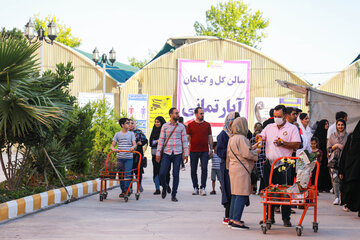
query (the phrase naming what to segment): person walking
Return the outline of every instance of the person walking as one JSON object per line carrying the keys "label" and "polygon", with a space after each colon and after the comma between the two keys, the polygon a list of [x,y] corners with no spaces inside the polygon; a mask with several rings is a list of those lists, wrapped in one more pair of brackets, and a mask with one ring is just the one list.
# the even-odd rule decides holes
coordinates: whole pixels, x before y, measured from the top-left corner
{"label": "person walking", "polygon": [[329,123],[326,119],[322,119],[318,124],[313,136],[313,137],[317,137],[319,140],[319,148],[322,152],[323,153],[322,160],[320,164],[319,176],[318,179],[318,188],[319,192],[329,192],[332,187],[332,185],[328,167],[327,142],[327,132],[329,127]]}
{"label": "person walking", "polygon": [[[161,161],[160,162],[160,163],[156,162],[156,154],[158,142],[159,139],[162,126],[166,123],[165,119],[161,116],[159,116],[155,118],[154,124],[150,137],[150,142],[152,158],[153,168],[153,179],[155,186],[155,190],[154,195],[158,195],[161,193],[160,190],[160,183],[159,176]],[[166,178],[166,181],[169,189],[170,174],[169,171]],[[170,190],[169,194],[171,192],[171,188]]]}
{"label": "person walking", "polygon": [[342,154],[340,161],[339,176],[342,181],[341,190],[341,201],[344,205],[344,210],[348,209],[351,211],[358,212],[358,217],[360,217],[360,121],[359,121],[353,132],[349,135]]}
{"label": "person walking", "polygon": [[[258,155],[258,161],[255,162],[255,166],[257,169],[257,171],[260,183],[258,188],[257,189],[257,193],[260,194],[261,190],[263,190],[265,187],[264,172],[264,164],[266,160],[265,150],[266,148],[266,144],[262,144],[262,146],[258,148],[262,150],[260,152]],[[262,129],[263,129],[261,123],[259,123],[259,122],[255,124],[254,129],[254,136],[251,138],[250,143],[252,145],[256,144],[255,139],[256,136],[261,133]]]}
{"label": "person walking", "polygon": [[301,113],[297,119],[297,122],[300,129],[300,133],[302,140],[302,148],[298,149],[296,152],[296,156],[299,156],[300,152],[303,151],[308,150],[308,152],[311,152],[311,147],[310,145],[312,134],[311,130],[309,126],[309,117],[307,113]]}
{"label": "person walking", "polygon": [[140,173],[137,173],[137,170],[140,156],[138,155],[140,154],[134,154],[133,161],[133,167],[135,170],[135,174],[139,174],[139,191],[142,192],[143,192],[143,188],[141,184],[142,182],[142,178],[144,171],[144,157],[143,146],[147,144],[148,144],[148,140],[145,135],[141,130],[137,128],[133,119],[131,119],[129,120],[130,126],[130,132],[131,130],[134,134],[136,139],[137,146],[135,150],[140,153],[142,161],[142,163],[140,165]]}
{"label": "person walking", "polygon": [[160,178],[160,183],[162,187],[162,196],[163,200],[166,197],[168,184],[166,178],[168,171],[172,162],[173,186],[171,196],[172,196],[171,200],[174,202],[178,202],[176,196],[179,183],[179,173],[180,169],[181,161],[185,161],[185,164],[188,160],[188,142],[187,140],[185,126],[181,124],[178,124],[179,115],[179,111],[175,108],[169,109],[170,121],[164,124],[161,129],[160,136],[158,143],[156,155],[156,160],[159,164],[161,160],[161,163],[159,176]]}
{"label": "person walking", "polygon": [[[277,105],[274,109],[274,123],[266,126],[260,134],[256,138],[256,142],[260,136],[264,142],[265,140],[266,147],[265,151],[267,159],[264,166],[264,178],[267,187],[269,184],[269,179],[272,163],[278,158],[292,155],[294,149],[298,149],[301,143],[300,136],[298,128],[294,125],[286,121],[286,109],[284,105]],[[279,161],[274,165],[272,184],[286,184],[287,182],[291,182],[291,171],[278,171],[278,167],[283,166],[281,165],[285,164]],[[282,219],[285,227],[292,227],[290,220],[291,209],[290,206],[282,205],[281,207]],[[271,219],[272,223],[275,223],[274,214],[274,207],[271,207]],[[259,222],[262,224],[262,221]]]}
{"label": "person walking", "polygon": [[234,120],[240,116],[238,112],[231,112],[226,116],[225,121],[224,128],[217,137],[217,155],[221,158],[220,169],[221,173],[220,177],[222,196],[221,203],[225,209],[225,215],[223,219],[223,224],[228,225],[229,219],[230,210],[231,196],[231,188],[230,183],[229,172],[226,168],[226,164],[227,152],[228,143],[231,133],[231,126]]}
{"label": "person walking", "polygon": [[228,169],[230,178],[232,199],[231,200],[229,220],[229,225],[234,229],[249,229],[241,219],[244,207],[250,205],[249,196],[252,192],[251,179],[251,173],[258,158],[258,155],[262,149],[252,150],[249,140],[247,139],[248,127],[246,118],[241,117],[236,119],[235,119],[231,127],[231,136],[229,140],[227,152],[226,168]]}
{"label": "person walking", "polygon": [[[214,152],[212,156],[212,160],[211,175],[212,186],[212,190],[210,193],[210,195],[216,195],[215,185],[216,183],[216,178],[220,183],[221,174],[220,167],[221,159],[217,154],[217,142],[214,142],[213,145]],[[221,188],[221,183],[220,185],[220,190]]]}
{"label": "person walking", "polygon": [[[120,152],[120,150],[130,151],[134,151],[137,147],[136,140],[135,136],[133,132],[129,131],[130,127],[129,126],[129,119],[125,118],[121,118],[119,121],[119,125],[121,126],[122,130],[118,132],[114,135],[113,141],[111,147],[111,151],[117,151],[117,161],[118,171],[125,172],[122,176],[123,179],[129,179],[132,177],[133,161],[133,153],[129,152]],[[120,188],[122,191],[119,197],[124,197],[127,190],[130,184],[130,180],[128,181],[120,181]],[[116,150],[115,145],[118,145]]]}
{"label": "person walking", "polygon": [[[211,159],[213,152],[213,141],[211,127],[209,123],[204,120],[204,111],[200,106],[195,109],[195,114],[196,120],[187,125],[187,133],[189,144],[190,151],[190,155],[191,177],[194,191],[193,191],[192,195],[199,195],[199,188],[197,172],[198,165],[200,158],[201,168],[201,175],[200,196],[206,196],[206,184],[208,172],[208,162],[210,157]],[[210,146],[210,151],[208,150]]]}
{"label": "person walking", "polygon": [[327,152],[329,156],[328,165],[330,169],[330,174],[332,182],[334,192],[335,196],[334,205],[340,205],[340,188],[339,167],[339,163],[345,144],[347,140],[348,134],[346,131],[346,123],[344,119],[338,119],[336,122],[336,132],[332,133],[328,139],[327,148]]}

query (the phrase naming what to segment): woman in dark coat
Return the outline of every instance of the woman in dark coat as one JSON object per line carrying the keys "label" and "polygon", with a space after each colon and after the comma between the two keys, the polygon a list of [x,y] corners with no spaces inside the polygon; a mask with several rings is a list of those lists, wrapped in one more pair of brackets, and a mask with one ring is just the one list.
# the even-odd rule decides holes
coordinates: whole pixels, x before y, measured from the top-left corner
{"label": "woman in dark coat", "polygon": [[217,155],[221,158],[220,169],[221,174],[220,178],[222,194],[222,198],[221,202],[225,209],[225,216],[223,222],[224,224],[228,224],[229,220],[229,216],[231,199],[231,187],[230,183],[229,172],[226,168],[226,164],[227,150],[229,140],[231,133],[231,126],[233,122],[236,118],[240,116],[238,112],[231,112],[226,116],[224,128],[217,137]]}
{"label": "woman in dark coat", "polygon": [[[157,116],[159,117],[156,117],[155,121],[150,137],[150,142],[152,158],[153,168],[153,179],[155,186],[155,190],[154,195],[159,195],[160,193],[160,188],[159,175],[161,161],[160,163],[156,162],[156,152],[158,143],[158,139],[159,139],[162,126],[166,123],[165,119],[161,116]],[[167,180],[169,180],[170,176],[168,176]]]}
{"label": "woman in dark coat", "polygon": [[352,134],[350,134],[345,145],[340,161],[339,172],[339,176],[342,181],[341,188],[341,201],[343,205],[347,208],[352,211],[357,211],[360,218],[360,120]]}
{"label": "woman in dark coat", "polygon": [[322,151],[323,155],[322,160],[320,164],[320,168],[318,182],[318,188],[319,192],[329,192],[332,187],[331,180],[328,168],[327,166],[328,164],[327,147],[326,148],[327,142],[327,133],[329,126],[329,122],[325,119],[324,119],[319,122],[315,131],[313,137],[317,137],[319,140],[319,149]]}

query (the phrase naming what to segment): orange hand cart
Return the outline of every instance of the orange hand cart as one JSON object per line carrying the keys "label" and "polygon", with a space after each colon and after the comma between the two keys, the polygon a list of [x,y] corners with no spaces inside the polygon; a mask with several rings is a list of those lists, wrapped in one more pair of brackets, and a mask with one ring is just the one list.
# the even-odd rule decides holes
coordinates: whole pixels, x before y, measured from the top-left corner
{"label": "orange hand cart", "polygon": [[[287,159],[298,160],[298,157],[280,157],[274,161],[271,167],[270,175],[269,180],[269,186],[262,191],[263,214],[263,219],[261,227],[263,234],[266,234],[267,230],[271,230],[271,205],[279,205],[300,206],[304,207],[303,213],[297,226],[296,227],[296,232],[298,236],[301,236],[303,231],[302,223],[307,211],[309,207],[314,207],[314,212],[313,231],[316,232],[318,231],[317,213],[317,188],[318,178],[320,166],[318,162],[316,162],[316,171],[315,182],[301,193],[297,193],[281,192],[287,189],[291,185],[285,186],[287,185],[278,185],[272,184],[272,181],[274,166],[276,162],[283,159]],[[266,220],[266,210],[267,214],[268,218]],[[280,191],[274,191],[275,189]]]}
{"label": "orange hand cart", "polygon": [[[108,154],[106,159],[104,168],[100,172],[99,176],[101,181],[100,186],[100,191],[99,200],[102,201],[107,198],[108,193],[107,190],[107,181],[116,181],[119,183],[122,181],[130,181],[129,187],[123,197],[125,202],[128,202],[129,196],[130,190],[131,192],[131,187],[134,182],[137,182],[137,187],[135,195],[136,200],[138,200],[140,196],[139,190],[140,182],[139,184],[140,170],[141,162],[142,158],[141,154],[137,151],[131,151],[120,150],[116,151],[112,151]],[[117,171],[117,163],[113,163],[111,160],[111,154],[119,152],[129,152],[134,153],[139,155],[138,167],[127,172],[123,171]],[[116,170],[112,169],[116,167]]]}

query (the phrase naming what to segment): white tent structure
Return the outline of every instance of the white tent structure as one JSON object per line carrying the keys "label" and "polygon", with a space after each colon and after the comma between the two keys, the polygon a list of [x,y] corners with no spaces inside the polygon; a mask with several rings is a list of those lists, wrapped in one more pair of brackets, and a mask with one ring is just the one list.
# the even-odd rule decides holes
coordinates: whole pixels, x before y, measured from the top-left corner
{"label": "white tent structure", "polygon": [[310,127],[317,121],[322,119],[326,119],[332,124],[335,120],[335,116],[336,112],[343,111],[348,114],[347,128],[347,132],[352,132],[360,119],[360,99],[352,98],[316,89],[308,86],[304,86],[292,83],[286,81],[276,80],[282,87],[288,88],[296,92],[300,93],[305,94],[305,102],[309,109],[310,121]]}

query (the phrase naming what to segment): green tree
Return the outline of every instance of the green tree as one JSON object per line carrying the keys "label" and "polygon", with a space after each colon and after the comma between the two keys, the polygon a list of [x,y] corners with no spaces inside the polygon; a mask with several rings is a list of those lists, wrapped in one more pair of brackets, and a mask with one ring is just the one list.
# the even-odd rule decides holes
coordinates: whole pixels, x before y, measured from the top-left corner
{"label": "green tree", "polygon": [[[122,129],[118,123],[119,116],[115,114],[114,110],[110,110],[105,100],[101,100],[93,103],[92,106],[94,108],[95,112],[93,120],[93,125],[91,130],[94,134],[94,144],[91,161],[91,166],[93,171],[98,172],[102,168],[107,155],[111,150],[110,145],[111,147],[112,140],[115,133]],[[122,116],[125,117],[123,113]]]}
{"label": "green tree", "polygon": [[[35,44],[29,46],[26,39],[19,39],[15,37],[5,38],[1,36],[0,43],[0,150],[1,148],[0,160],[1,166],[7,180],[9,189],[15,189],[20,183],[25,170],[28,166],[31,160],[29,157],[31,152],[31,148],[35,146],[43,146],[46,139],[44,129],[50,129],[68,118],[68,114],[71,109],[68,104],[58,101],[58,96],[55,87],[46,87],[50,77],[38,78],[38,63],[34,56],[36,51],[40,45],[39,43]],[[15,160],[11,159],[15,154]],[[5,151],[5,157],[2,156]]]}
{"label": "green tree", "polygon": [[156,56],[157,52],[149,49],[148,52],[148,58],[147,58],[143,60],[139,60],[134,57],[128,57],[128,62],[129,60],[130,65],[136,67],[140,69],[147,65],[147,63],[153,59]]}
{"label": "green tree", "polygon": [[59,20],[54,16],[53,15],[49,15],[43,19],[40,19],[39,14],[35,14],[34,17],[35,30],[37,31],[41,26],[45,31],[45,35],[49,34],[48,33],[48,29],[47,27],[50,22],[53,21],[57,24],[58,31],[56,41],[64,44],[65,45],[72,47],[79,47],[81,43],[81,39],[73,36],[71,28],[64,24],[61,24]]}
{"label": "green tree", "polygon": [[20,39],[24,38],[23,33],[21,32],[22,31],[16,28],[11,29],[13,30],[7,30],[3,27],[0,33],[0,34],[2,37],[3,38],[14,37]]}
{"label": "green tree", "polygon": [[221,38],[231,39],[243,43],[252,47],[259,48],[258,44],[266,37],[266,34],[262,32],[269,24],[269,20],[264,18],[262,13],[258,10],[254,14],[243,1],[230,0],[230,1],[213,6],[208,10],[206,12],[206,27],[202,24],[196,21],[194,25],[196,35],[205,36],[215,36]]}

